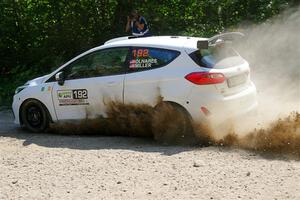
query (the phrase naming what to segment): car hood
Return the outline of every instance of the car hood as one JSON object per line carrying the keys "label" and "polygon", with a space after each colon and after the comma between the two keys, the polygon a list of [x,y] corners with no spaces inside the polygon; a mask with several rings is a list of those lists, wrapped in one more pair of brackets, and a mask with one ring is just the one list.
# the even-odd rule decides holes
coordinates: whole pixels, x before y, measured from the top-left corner
{"label": "car hood", "polygon": [[47,75],[36,78],[32,80],[27,81],[25,84],[26,85],[35,86],[33,85],[38,85],[42,83],[43,83],[44,80],[48,77],[49,77],[49,74]]}

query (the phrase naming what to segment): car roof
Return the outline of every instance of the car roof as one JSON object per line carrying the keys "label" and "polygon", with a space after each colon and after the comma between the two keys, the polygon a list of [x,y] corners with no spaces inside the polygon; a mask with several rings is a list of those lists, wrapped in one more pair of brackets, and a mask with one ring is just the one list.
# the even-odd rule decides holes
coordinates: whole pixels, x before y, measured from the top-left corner
{"label": "car roof", "polygon": [[103,48],[121,46],[144,46],[151,47],[168,48],[180,50],[186,49],[190,49],[194,50],[197,49],[197,41],[202,40],[207,40],[207,38],[192,37],[182,36],[155,36],[145,37],[133,38],[129,36],[125,37],[123,37],[112,39],[106,42],[105,42],[103,46],[100,46]]}
{"label": "car roof", "polygon": [[108,48],[127,46],[153,47],[171,49],[181,51],[185,51],[188,53],[190,53],[198,49],[197,46],[197,41],[202,40],[207,40],[207,38],[192,37],[182,36],[154,36],[146,37],[132,38],[131,36],[127,36],[125,37],[121,37],[112,39],[104,43],[105,44],[91,49],[75,57],[54,71],[50,74],[51,76],[75,60],[83,56],[95,51]]}

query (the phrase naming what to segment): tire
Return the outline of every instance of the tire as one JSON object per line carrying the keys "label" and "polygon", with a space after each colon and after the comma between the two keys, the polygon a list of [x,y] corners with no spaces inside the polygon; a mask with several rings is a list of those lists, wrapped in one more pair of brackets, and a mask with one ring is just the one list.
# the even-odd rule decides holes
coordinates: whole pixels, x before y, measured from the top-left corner
{"label": "tire", "polygon": [[21,110],[21,119],[23,123],[28,130],[32,132],[38,133],[43,132],[49,127],[49,123],[50,121],[48,113],[44,105],[40,102],[36,100],[28,100],[22,105]]}
{"label": "tire", "polygon": [[152,132],[155,140],[160,143],[167,144],[193,144],[195,141],[193,130],[192,121],[189,115],[184,109],[177,105],[170,103],[165,102],[156,106],[153,116],[152,123]]}

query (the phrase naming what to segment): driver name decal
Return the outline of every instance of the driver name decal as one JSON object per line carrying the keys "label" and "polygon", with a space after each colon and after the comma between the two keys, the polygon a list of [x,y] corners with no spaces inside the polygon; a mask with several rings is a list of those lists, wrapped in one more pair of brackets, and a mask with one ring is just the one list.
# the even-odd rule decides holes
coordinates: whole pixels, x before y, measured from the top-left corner
{"label": "driver name decal", "polygon": [[74,90],[61,90],[57,91],[58,102],[60,106],[75,105],[89,105],[88,98],[88,91],[85,89],[78,89]]}
{"label": "driver name decal", "polygon": [[148,59],[141,59],[131,60],[130,63],[130,68],[149,68],[153,65],[151,64],[157,64],[157,59],[155,58],[150,58]]}

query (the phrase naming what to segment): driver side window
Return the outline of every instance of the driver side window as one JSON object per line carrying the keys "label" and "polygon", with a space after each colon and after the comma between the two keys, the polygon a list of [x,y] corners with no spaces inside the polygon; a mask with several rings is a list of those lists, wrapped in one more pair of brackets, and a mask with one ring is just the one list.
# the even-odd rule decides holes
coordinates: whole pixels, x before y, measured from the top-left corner
{"label": "driver side window", "polygon": [[126,63],[127,57],[129,50],[128,48],[111,48],[113,49],[108,49],[97,51],[82,57],[75,61],[69,65],[63,70],[65,74],[65,79],[68,80],[86,78],[104,76],[114,75],[121,74],[125,73],[126,69]]}

